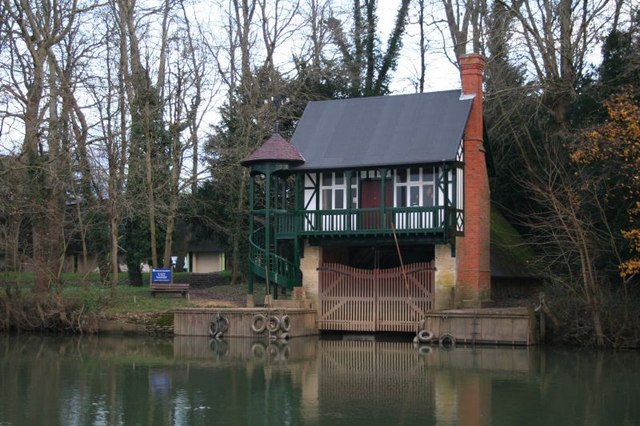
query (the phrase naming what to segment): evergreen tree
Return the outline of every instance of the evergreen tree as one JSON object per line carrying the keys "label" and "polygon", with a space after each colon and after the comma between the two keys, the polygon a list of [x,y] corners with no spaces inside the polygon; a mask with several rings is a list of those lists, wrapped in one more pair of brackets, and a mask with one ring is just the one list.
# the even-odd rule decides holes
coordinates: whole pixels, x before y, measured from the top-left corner
{"label": "evergreen tree", "polygon": [[329,18],[328,25],[341,56],[342,62],[342,73],[347,76],[351,84],[348,93],[348,97],[373,96],[385,95],[389,92],[389,82],[393,72],[396,68],[409,11],[410,0],[402,0],[398,10],[394,27],[390,35],[384,53],[379,39],[377,25],[378,21],[377,10],[377,4],[375,0],[354,0],[352,11],[353,28],[347,33],[344,23],[335,17]]}
{"label": "evergreen tree", "polygon": [[127,197],[130,204],[129,217],[124,226],[125,237],[123,243],[130,284],[135,285],[142,285],[140,265],[150,260],[153,267],[158,267],[158,253],[162,252],[163,233],[160,226],[162,210],[166,203],[166,192],[170,166],[170,140],[163,121],[161,104],[156,88],[152,86],[146,71],[134,74],[135,97],[131,105],[131,125],[127,182]]}

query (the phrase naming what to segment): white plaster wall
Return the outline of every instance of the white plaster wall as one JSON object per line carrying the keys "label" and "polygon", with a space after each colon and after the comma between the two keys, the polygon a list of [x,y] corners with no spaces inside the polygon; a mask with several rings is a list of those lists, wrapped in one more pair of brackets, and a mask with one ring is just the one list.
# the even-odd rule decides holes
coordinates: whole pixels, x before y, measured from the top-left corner
{"label": "white plaster wall", "polygon": [[202,273],[219,272],[224,270],[224,253],[192,253],[193,258],[192,263],[193,270],[190,272],[198,273]]}

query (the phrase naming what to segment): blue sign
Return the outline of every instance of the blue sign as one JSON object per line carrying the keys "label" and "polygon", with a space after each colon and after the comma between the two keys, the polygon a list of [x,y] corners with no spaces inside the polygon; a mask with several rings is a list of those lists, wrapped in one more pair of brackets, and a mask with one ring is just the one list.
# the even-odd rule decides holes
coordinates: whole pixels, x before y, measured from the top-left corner
{"label": "blue sign", "polygon": [[172,283],[172,272],[171,268],[162,268],[158,269],[152,269],[151,274],[151,283]]}

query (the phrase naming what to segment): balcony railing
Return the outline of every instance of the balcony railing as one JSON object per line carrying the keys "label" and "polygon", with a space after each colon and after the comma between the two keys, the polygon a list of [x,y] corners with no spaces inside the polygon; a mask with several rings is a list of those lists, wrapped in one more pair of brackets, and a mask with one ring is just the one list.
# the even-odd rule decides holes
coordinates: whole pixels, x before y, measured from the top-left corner
{"label": "balcony railing", "polygon": [[275,213],[276,237],[310,236],[321,237],[360,236],[375,236],[395,233],[399,235],[433,235],[445,238],[456,229],[455,222],[457,210],[441,206],[430,207],[409,207],[331,210],[305,210]]}

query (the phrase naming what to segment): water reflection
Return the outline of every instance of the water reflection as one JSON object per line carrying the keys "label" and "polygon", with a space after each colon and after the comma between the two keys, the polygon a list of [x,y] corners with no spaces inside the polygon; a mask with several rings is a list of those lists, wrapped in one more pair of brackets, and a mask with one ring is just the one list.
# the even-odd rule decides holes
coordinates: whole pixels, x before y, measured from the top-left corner
{"label": "water reflection", "polygon": [[640,406],[635,402],[640,391],[640,356],[636,353],[582,353],[521,348],[456,347],[450,350],[427,347],[416,348],[411,343],[337,340],[294,339],[289,342],[274,342],[245,339],[218,340],[198,337],[157,338],[4,336],[0,338],[0,425],[162,425],[261,424],[265,425],[418,424],[447,425],[640,424]]}

